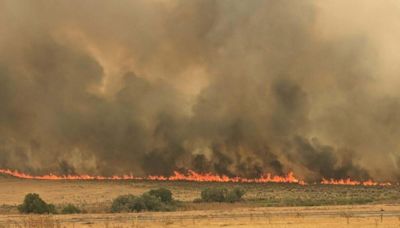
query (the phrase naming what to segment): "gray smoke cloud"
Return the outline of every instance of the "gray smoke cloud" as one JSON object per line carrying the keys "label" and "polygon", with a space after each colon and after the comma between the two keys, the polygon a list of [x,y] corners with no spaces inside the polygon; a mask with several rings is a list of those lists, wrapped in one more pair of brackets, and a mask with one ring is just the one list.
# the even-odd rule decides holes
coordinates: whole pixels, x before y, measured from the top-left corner
{"label": "gray smoke cloud", "polygon": [[4,0],[0,2],[0,167],[20,170],[37,174],[50,172],[64,174],[86,173],[106,175],[132,173],[136,175],[158,174],[169,175],[175,170],[195,169],[194,171],[255,177],[267,172],[281,175],[293,170],[300,177],[310,180],[350,177],[360,179],[397,180],[400,162],[400,94],[398,90],[400,69],[398,65],[400,46],[397,41],[400,37],[400,4],[396,1],[347,1],[201,0],[164,0],[56,2],[42,1],[23,2]]}

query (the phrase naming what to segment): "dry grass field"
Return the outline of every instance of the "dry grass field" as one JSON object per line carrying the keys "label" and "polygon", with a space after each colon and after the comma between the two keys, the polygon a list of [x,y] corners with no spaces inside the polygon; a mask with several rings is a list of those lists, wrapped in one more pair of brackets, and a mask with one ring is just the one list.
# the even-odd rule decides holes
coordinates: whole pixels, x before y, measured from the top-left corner
{"label": "dry grass field", "polygon": [[[253,184],[219,183],[172,182],[148,181],[53,181],[25,180],[2,176],[0,180],[0,227],[183,227],[292,227],[400,227],[400,196],[400,186],[382,187],[344,186],[311,185],[303,186],[291,184]],[[159,187],[166,187],[173,192],[174,198],[182,202],[182,206],[174,212],[113,213],[109,213],[109,208],[112,200],[119,195],[129,193],[138,195],[150,189]],[[19,215],[16,206],[21,203],[25,195],[32,192],[38,193],[45,201],[59,206],[72,202],[85,210],[86,214],[66,215]],[[192,203],[194,199],[198,198],[202,189],[214,186],[230,188],[237,186],[246,189],[245,201],[238,203]]]}
{"label": "dry grass field", "polygon": [[400,227],[400,206],[376,205],[368,205],[366,206],[331,206],[307,207],[251,208],[235,208],[216,210],[204,210],[169,212],[122,213],[120,214],[90,214],[42,216],[36,215],[0,215],[0,227],[133,227],[139,227],[143,228],[150,227],[260,227],[289,228],[346,227]]}

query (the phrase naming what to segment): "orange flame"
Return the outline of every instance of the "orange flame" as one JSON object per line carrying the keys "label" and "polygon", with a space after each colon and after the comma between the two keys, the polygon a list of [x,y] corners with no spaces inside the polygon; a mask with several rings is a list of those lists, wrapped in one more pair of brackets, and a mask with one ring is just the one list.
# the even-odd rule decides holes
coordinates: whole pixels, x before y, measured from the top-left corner
{"label": "orange flame", "polygon": [[[51,174],[39,176],[32,175],[17,171],[13,171],[8,169],[0,169],[0,174],[4,174],[23,179],[48,180],[142,180],[165,181],[181,181],[204,182],[223,182],[246,183],[290,183],[302,185],[307,184],[302,180],[296,178],[293,172],[290,172],[284,176],[273,175],[268,173],[257,178],[229,177],[225,175],[220,175],[209,173],[203,174],[190,170],[189,169],[186,175],[175,170],[173,175],[168,177],[162,176],[157,176],[137,177],[132,175],[112,176],[102,176],[80,175],[57,175]],[[390,186],[393,184],[388,182],[376,182],[371,180],[361,181],[351,180],[350,178],[344,179],[327,179],[323,178],[319,184],[332,185],[347,185],[378,186]]]}
{"label": "orange flame", "polygon": [[293,172],[289,172],[286,176],[279,176],[268,174],[270,173],[264,175],[259,178],[251,178],[233,177],[229,177],[225,175],[219,175],[208,173],[204,174],[196,173],[195,171],[189,170],[187,175],[175,171],[173,176],[168,177],[160,176],[148,176],[147,179],[152,180],[161,180],[180,181],[184,181],[207,182],[230,182],[253,183],[294,183],[302,185],[306,183],[303,181],[298,179],[294,176]]}
{"label": "orange flame", "polygon": [[349,179],[351,178],[343,179],[336,179],[338,180],[332,179],[326,179],[324,177],[320,183],[322,184],[335,185],[354,185],[373,186],[391,186],[392,184],[388,182],[375,182],[371,180],[363,181],[358,181]]}
{"label": "orange flame", "polygon": [[290,172],[285,176],[279,176],[268,174],[263,175],[259,178],[250,178],[234,177],[230,177],[223,175],[218,175],[209,173],[205,174],[201,174],[191,170],[188,171],[188,174],[183,174],[179,172],[175,171],[173,175],[168,177],[162,176],[158,176],[136,177],[132,175],[114,176],[107,177],[105,176],[77,175],[61,175],[61,176],[52,174],[37,176],[26,174],[18,171],[14,171],[6,169],[0,169],[0,174],[5,174],[24,179],[49,180],[144,180],[167,181],[182,181],[205,182],[232,182],[255,183],[293,183],[303,185],[305,184],[305,182],[296,178],[293,173],[294,172]]}
{"label": "orange flame", "polygon": [[46,180],[138,180],[143,178],[135,177],[133,175],[113,176],[108,177],[102,176],[80,175],[60,175],[62,176],[51,174],[51,173],[47,175],[37,176],[26,174],[18,171],[14,171],[7,169],[0,169],[0,174],[4,174],[12,176],[23,179],[27,179]]}

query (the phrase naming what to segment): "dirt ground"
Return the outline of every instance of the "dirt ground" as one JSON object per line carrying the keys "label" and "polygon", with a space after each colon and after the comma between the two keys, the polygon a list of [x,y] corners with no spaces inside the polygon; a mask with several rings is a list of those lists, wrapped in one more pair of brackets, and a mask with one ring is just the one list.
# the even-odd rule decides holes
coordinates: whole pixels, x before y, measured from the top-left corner
{"label": "dirt ground", "polygon": [[[215,183],[132,181],[53,181],[25,180],[8,177],[0,177],[0,227],[168,227],[274,227],[278,228],[291,227],[400,227],[400,190],[399,186],[389,187],[371,187],[329,186],[313,185],[307,186],[276,184],[237,184]],[[176,199],[185,202],[185,208],[172,212],[117,213],[113,214],[107,213],[112,200],[119,195],[128,193],[137,195],[156,187],[166,187],[171,190]],[[16,205],[20,204],[26,193],[37,193],[47,202],[58,205],[73,203],[85,209],[89,213],[73,215],[19,215],[16,209]],[[247,190],[246,202],[233,204],[225,203],[191,203],[194,199],[198,198],[203,188],[213,186],[222,186],[230,188],[239,185]],[[329,204],[347,204],[349,205],[335,206]],[[310,205],[300,207],[295,205]],[[366,205],[355,205],[360,203]]]}

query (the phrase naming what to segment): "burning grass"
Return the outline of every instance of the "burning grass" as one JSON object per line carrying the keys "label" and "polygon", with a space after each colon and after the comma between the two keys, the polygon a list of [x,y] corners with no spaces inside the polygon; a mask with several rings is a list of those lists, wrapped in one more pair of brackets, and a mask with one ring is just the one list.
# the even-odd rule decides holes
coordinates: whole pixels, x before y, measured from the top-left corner
{"label": "burning grass", "polygon": [[132,175],[110,176],[102,176],[80,175],[57,175],[53,174],[41,175],[32,175],[21,172],[14,170],[14,171],[7,169],[0,169],[0,174],[4,174],[12,176],[23,179],[46,180],[142,180],[165,181],[182,181],[205,182],[224,182],[247,183],[294,183],[304,185],[305,183],[304,181],[300,180],[294,176],[293,172],[289,172],[287,175],[283,176],[273,175],[269,173],[265,174],[258,178],[229,177],[225,175],[220,175],[209,173],[201,174],[194,171],[190,170],[185,174],[175,171],[174,175],[166,177],[164,176],[157,176],[137,177]]}
{"label": "burning grass", "polygon": [[[202,182],[221,182],[225,183],[229,182],[238,183],[284,183],[304,185],[309,184],[302,180],[296,177],[292,171],[283,176],[273,175],[269,173],[262,175],[258,178],[230,177],[223,175],[208,173],[198,173],[192,170],[188,170],[186,174],[175,171],[173,175],[169,176],[154,176],[150,175],[145,177],[138,177],[131,174],[118,176],[117,175],[111,176],[75,175],[57,175],[53,174],[41,175],[32,175],[14,170],[14,171],[7,169],[0,169],[0,175],[7,175],[23,179],[46,180],[141,180],[164,181],[179,181]],[[386,182],[378,182],[371,180],[357,181],[350,178],[342,179],[330,179],[322,178],[319,184],[332,185],[347,185],[378,186],[390,186],[394,183]]]}

